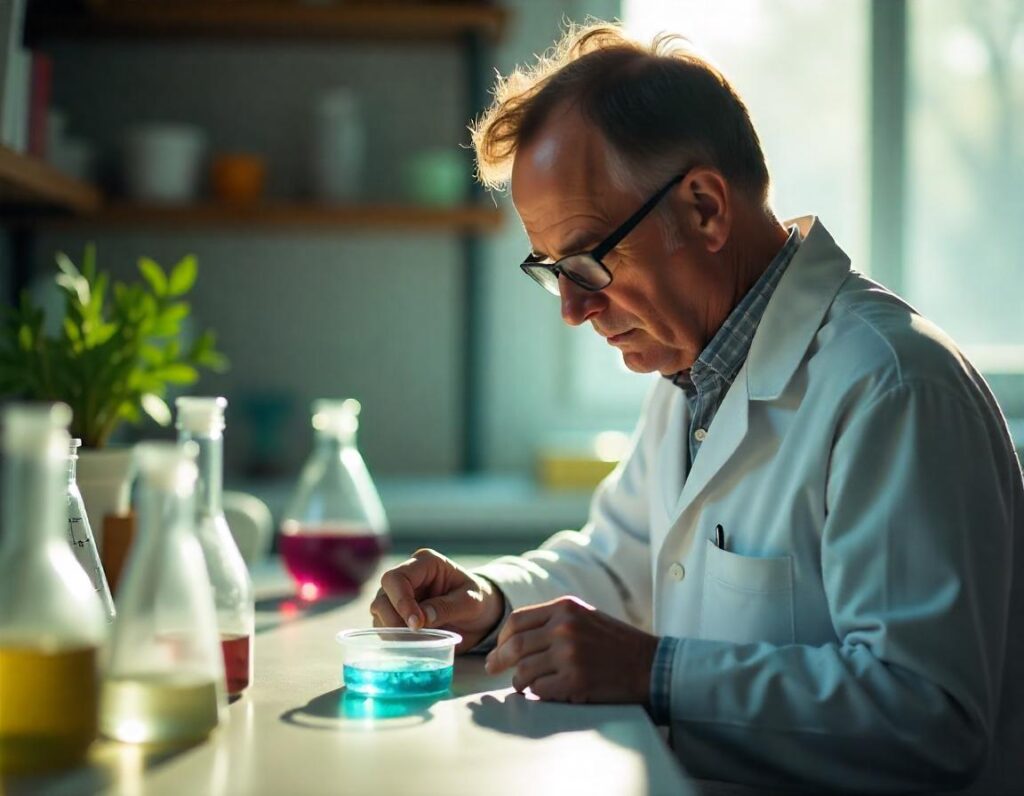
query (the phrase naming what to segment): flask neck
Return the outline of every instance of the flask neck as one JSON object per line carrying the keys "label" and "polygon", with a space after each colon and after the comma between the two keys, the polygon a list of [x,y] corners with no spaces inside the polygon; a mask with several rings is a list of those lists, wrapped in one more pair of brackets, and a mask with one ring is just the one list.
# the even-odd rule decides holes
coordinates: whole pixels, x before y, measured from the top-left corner
{"label": "flask neck", "polygon": [[22,549],[44,547],[53,540],[65,541],[66,518],[62,518],[61,511],[64,504],[63,464],[60,459],[7,451],[5,455],[3,482],[3,546],[17,546]]}
{"label": "flask neck", "polygon": [[195,502],[197,514],[215,516],[223,513],[223,437],[221,433],[197,434],[183,430],[179,437],[180,442],[194,441],[198,447],[197,465],[198,473]]}
{"label": "flask neck", "polygon": [[182,527],[194,527],[195,494],[190,490],[184,495],[169,486],[143,478],[140,481],[138,491],[138,511],[140,540],[148,544],[160,544],[158,540]]}
{"label": "flask neck", "polygon": [[77,456],[69,456],[67,464],[67,486],[75,486],[77,479]]}
{"label": "flask neck", "polygon": [[334,455],[339,454],[344,448],[355,448],[355,438],[356,436],[354,432],[342,433],[335,431],[318,431],[315,433],[317,450],[323,453]]}

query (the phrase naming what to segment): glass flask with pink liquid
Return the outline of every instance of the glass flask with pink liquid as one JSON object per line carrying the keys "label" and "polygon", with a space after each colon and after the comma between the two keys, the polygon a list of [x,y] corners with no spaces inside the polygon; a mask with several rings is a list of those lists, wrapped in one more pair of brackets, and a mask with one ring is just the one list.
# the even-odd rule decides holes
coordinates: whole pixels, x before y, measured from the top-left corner
{"label": "glass flask with pink liquid", "polygon": [[315,431],[315,449],[302,471],[297,488],[288,505],[281,524],[280,551],[287,569],[296,582],[301,597],[310,601],[327,596],[355,594],[375,572],[382,556],[391,547],[387,521],[379,496],[356,444],[360,403],[353,399],[340,400],[321,400],[314,402],[312,424]]}
{"label": "glass flask with pink liquid", "polygon": [[181,396],[176,401],[179,442],[196,444],[198,450],[195,510],[195,531],[202,550],[212,588],[223,657],[227,694],[232,699],[239,697],[252,682],[254,671],[254,589],[248,570],[228,525],[223,508],[223,465],[226,398],[220,397]]}

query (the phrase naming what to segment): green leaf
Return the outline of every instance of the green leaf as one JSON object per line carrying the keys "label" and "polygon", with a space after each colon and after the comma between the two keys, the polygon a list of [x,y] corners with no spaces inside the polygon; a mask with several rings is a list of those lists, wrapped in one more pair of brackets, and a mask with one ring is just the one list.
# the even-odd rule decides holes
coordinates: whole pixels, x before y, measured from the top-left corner
{"label": "green leaf", "polygon": [[83,263],[82,272],[86,279],[91,282],[96,279],[96,247],[94,242],[90,242],[86,244],[83,256]]}
{"label": "green leaf", "polygon": [[196,357],[195,362],[216,372],[223,372],[228,369],[229,361],[224,355],[213,351],[207,351]]}
{"label": "green leaf", "polygon": [[211,330],[206,330],[196,338],[192,346],[191,353],[191,357],[196,357],[201,355],[206,352],[213,350],[215,345],[215,333]]}
{"label": "green leaf", "polygon": [[88,308],[90,319],[99,322],[103,317],[103,310],[105,297],[108,284],[108,275],[102,274],[92,282],[91,296]]}
{"label": "green leaf", "polygon": [[18,331],[18,338],[19,346],[22,350],[27,352],[32,350],[33,346],[33,336],[31,328],[26,324],[22,324]]}
{"label": "green leaf", "polygon": [[80,278],[82,274],[67,255],[63,252],[57,252],[55,256],[56,263],[61,272],[71,278],[76,279]]}
{"label": "green leaf", "polygon": [[65,290],[83,306],[88,304],[90,300],[90,289],[89,284],[82,276],[72,276],[63,272],[56,277],[57,284]]}
{"label": "green leaf", "polygon": [[70,318],[66,317],[63,320],[63,329],[68,339],[74,344],[80,343],[82,338],[80,330]]}
{"label": "green leaf", "polygon": [[159,306],[157,301],[152,294],[139,292],[134,295],[135,301],[133,308],[142,314],[140,317],[145,317],[154,321],[159,313]]}
{"label": "green leaf", "polygon": [[111,323],[96,326],[91,328],[86,340],[86,345],[91,348],[99,347],[109,341],[118,330],[118,325]]}
{"label": "green leaf", "polygon": [[162,364],[165,360],[165,355],[163,350],[157,346],[147,343],[140,346],[139,353],[141,358],[147,364],[156,366]]}
{"label": "green leaf", "polygon": [[165,401],[154,393],[146,393],[141,396],[140,401],[143,410],[156,422],[160,425],[165,426],[169,425],[172,419],[172,415],[170,410]]}
{"label": "green leaf", "polygon": [[138,267],[142,275],[150,285],[154,293],[158,296],[162,296],[166,295],[168,288],[168,282],[167,277],[162,268],[151,258],[141,257],[138,262]]}
{"label": "green leaf", "polygon": [[190,305],[186,302],[178,302],[168,306],[160,315],[160,322],[171,322],[178,323],[189,315],[190,311]]}
{"label": "green leaf", "polygon": [[187,255],[173,269],[171,273],[168,294],[173,297],[185,294],[194,286],[198,273],[198,265],[195,255]]}
{"label": "green leaf", "polygon": [[182,302],[178,302],[167,307],[159,316],[152,330],[152,334],[159,337],[167,337],[177,335],[180,329],[180,322],[190,314],[190,307],[188,303]]}
{"label": "green leaf", "polygon": [[198,372],[193,366],[177,363],[163,366],[155,370],[150,374],[153,378],[162,380],[168,383],[185,385],[194,383],[198,378]]}
{"label": "green leaf", "polygon": [[116,306],[120,309],[124,307],[130,302],[129,287],[123,283],[119,282],[115,282],[113,288]]}
{"label": "green leaf", "polygon": [[140,422],[142,418],[137,406],[133,403],[129,401],[125,401],[118,407],[118,415],[129,422],[134,423]]}
{"label": "green leaf", "polygon": [[149,375],[143,375],[135,374],[131,380],[132,389],[135,393],[140,395],[143,393],[150,392],[161,396],[166,393],[166,383],[160,378]]}

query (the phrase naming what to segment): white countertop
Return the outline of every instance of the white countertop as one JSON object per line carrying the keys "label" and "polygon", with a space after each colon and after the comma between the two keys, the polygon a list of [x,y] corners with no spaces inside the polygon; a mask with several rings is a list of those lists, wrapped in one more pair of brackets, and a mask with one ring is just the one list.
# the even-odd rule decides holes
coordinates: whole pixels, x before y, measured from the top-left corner
{"label": "white countertop", "polygon": [[340,654],[333,635],[342,628],[369,626],[368,606],[373,588],[346,604],[318,604],[306,609],[292,598],[290,583],[275,560],[257,571],[258,605],[254,684],[229,709],[230,721],[203,744],[162,759],[146,759],[135,747],[107,742],[96,743],[88,766],[61,775],[2,783],[12,796],[24,793],[71,794],[265,794],[297,796],[304,794],[588,794],[690,794],[696,792],[641,706],[573,705],[540,702],[512,691],[509,676],[489,677],[477,655],[458,659],[452,693],[435,701],[386,702],[347,697],[340,683]]}

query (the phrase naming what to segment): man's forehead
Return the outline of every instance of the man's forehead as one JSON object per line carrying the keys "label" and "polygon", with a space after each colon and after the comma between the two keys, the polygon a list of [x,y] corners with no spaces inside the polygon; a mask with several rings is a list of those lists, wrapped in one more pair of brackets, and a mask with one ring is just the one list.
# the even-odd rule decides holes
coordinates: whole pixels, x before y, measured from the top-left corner
{"label": "man's forehead", "polygon": [[600,209],[611,188],[603,138],[577,112],[570,110],[553,114],[527,145],[521,148],[515,156],[510,184],[513,202],[527,228],[547,227],[563,215],[600,213]]}
{"label": "man's forehead", "polygon": [[534,167],[545,170],[549,170],[555,168],[558,155],[564,148],[563,142],[554,136],[548,136],[539,141],[527,157],[532,158]]}
{"label": "man's forehead", "polygon": [[605,146],[599,133],[574,109],[554,110],[528,144],[517,151],[513,163],[511,187],[514,202],[523,193],[526,200],[536,191],[546,193],[559,190],[563,187],[572,193],[590,192],[607,179],[606,173]]}

